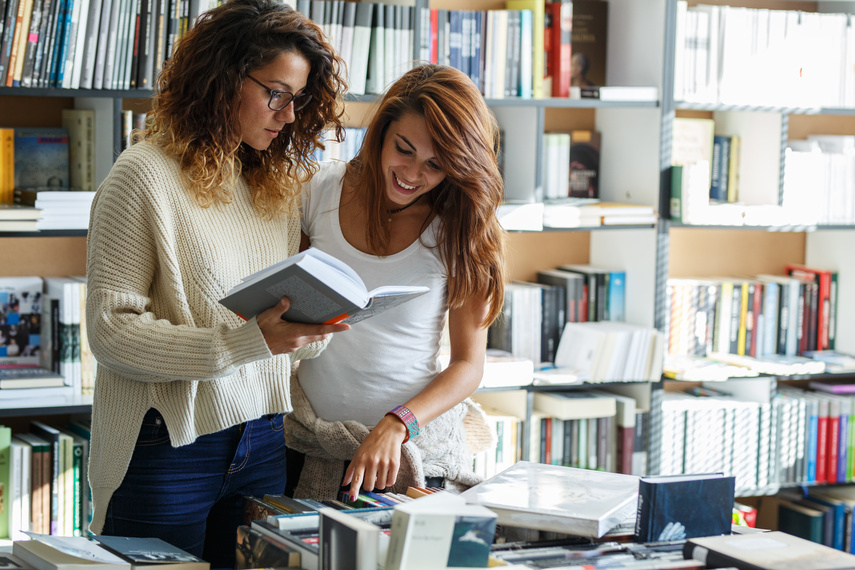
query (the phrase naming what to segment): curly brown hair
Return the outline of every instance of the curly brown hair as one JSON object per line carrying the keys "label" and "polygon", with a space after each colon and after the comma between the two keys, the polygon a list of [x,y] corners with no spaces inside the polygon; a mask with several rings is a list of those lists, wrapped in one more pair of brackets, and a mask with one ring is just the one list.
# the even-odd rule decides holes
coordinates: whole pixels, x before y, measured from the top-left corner
{"label": "curly brown hair", "polygon": [[415,113],[424,118],[436,155],[436,161],[445,179],[425,196],[440,221],[438,247],[449,276],[449,307],[458,308],[470,297],[483,296],[488,300],[489,310],[484,325],[489,325],[501,312],[505,286],[504,247],[506,233],[497,219],[496,210],[503,198],[503,182],[497,161],[499,138],[498,124],[478,89],[467,75],[452,67],[437,65],[422,65],[406,73],[388,89],[368,127],[359,154],[350,163],[347,171],[348,181],[369,204],[366,238],[372,251],[387,253],[392,231],[386,222],[385,185],[381,164],[383,142],[389,125],[407,113]]}
{"label": "curly brown hair", "polygon": [[[153,109],[149,114],[143,136],[179,158],[185,184],[203,207],[231,202],[231,186],[235,176],[243,175],[252,189],[255,208],[266,218],[296,210],[301,185],[318,169],[313,154],[317,148],[324,148],[322,139],[326,130],[340,141],[342,137],[343,95],[346,89],[344,65],[318,26],[302,14],[277,0],[231,0],[202,14],[193,28],[183,36],[156,81]],[[266,150],[260,151],[241,143],[238,115],[241,88],[248,75],[287,52],[298,52],[310,63],[310,71],[304,93],[311,94],[311,100],[282,131]]]}

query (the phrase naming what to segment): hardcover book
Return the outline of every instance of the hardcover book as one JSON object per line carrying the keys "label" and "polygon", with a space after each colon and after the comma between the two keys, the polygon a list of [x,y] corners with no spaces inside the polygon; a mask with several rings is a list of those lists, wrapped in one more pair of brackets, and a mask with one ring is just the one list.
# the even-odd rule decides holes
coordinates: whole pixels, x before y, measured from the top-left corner
{"label": "hardcover book", "polygon": [[521,461],[511,467],[462,493],[467,502],[482,505],[497,513],[498,524],[552,531],[593,538],[599,538],[618,525],[634,518],[638,496],[638,476]]}
{"label": "hardcover book", "polygon": [[571,84],[575,86],[606,85],[606,59],[608,27],[608,2],[604,0],[572,0],[572,37]]}
{"label": "hardcover book", "polygon": [[292,306],[282,316],[287,321],[305,323],[356,323],[426,293],[429,288],[412,286],[386,286],[377,288],[369,292],[354,270],[336,258],[315,248],[310,248],[268,268],[247,277],[230,291],[220,302],[244,319],[249,319],[273,306],[283,297],[289,297]]}
{"label": "hardcover book", "polygon": [[735,476],[725,476],[721,473],[707,474],[642,477],[639,484],[638,508],[636,522],[636,537],[639,542],[656,542],[725,534],[730,533],[735,484]]}
{"label": "hardcover book", "polygon": [[855,568],[855,556],[832,548],[779,531],[719,536],[688,539],[684,546],[684,556],[704,562],[708,567],[716,568],[733,566],[745,570],[787,570],[797,568],[821,568],[827,570],[841,570]]}
{"label": "hardcover book", "polygon": [[598,181],[599,171],[601,134],[599,131],[583,130],[575,130],[571,132],[569,176],[569,197],[599,199]]}

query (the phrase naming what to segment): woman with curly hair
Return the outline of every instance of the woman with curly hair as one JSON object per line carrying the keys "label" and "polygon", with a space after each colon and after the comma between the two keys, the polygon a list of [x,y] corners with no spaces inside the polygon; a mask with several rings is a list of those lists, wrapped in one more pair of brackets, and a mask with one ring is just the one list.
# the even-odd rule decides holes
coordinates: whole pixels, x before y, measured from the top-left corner
{"label": "woman with curly hair", "polygon": [[[504,190],[497,162],[498,126],[477,88],[465,74],[449,66],[423,65],[408,72],[389,88],[368,126],[359,155],[348,163],[325,163],[307,187],[302,223],[307,243],[345,261],[359,273],[369,289],[385,284],[429,286],[430,292],[353,326],[351,333],[336,336],[319,358],[302,361],[291,386],[294,411],[285,418],[288,449],[304,455],[295,496],[329,500],[346,491],[352,498],[361,490],[388,488],[404,491],[408,485],[442,485],[460,490],[477,482],[472,466],[472,428],[485,423],[467,397],[479,386],[485,359],[487,328],[500,312],[504,296],[504,233],[495,215]],[[443,369],[440,365],[441,336],[447,320],[451,362]],[[296,469],[299,458],[288,466]]]}
{"label": "woman with curly hair", "polygon": [[343,65],[317,25],[277,0],[231,0],[204,14],[180,42],[160,75],[143,140],[123,152],[99,189],[92,207],[87,254],[87,324],[91,347],[99,363],[92,412],[92,435],[89,477],[95,509],[89,531],[108,535],[158,537],[211,562],[212,567],[233,567],[235,532],[241,521],[242,496],[284,491],[285,453],[282,414],[291,410],[288,381],[293,362],[318,355],[333,332],[348,330],[348,325],[306,325],[282,321],[288,299],[246,323],[217,302],[242,278],[297,253],[300,244],[299,189],[318,167],[311,159],[325,129],[342,133]]}

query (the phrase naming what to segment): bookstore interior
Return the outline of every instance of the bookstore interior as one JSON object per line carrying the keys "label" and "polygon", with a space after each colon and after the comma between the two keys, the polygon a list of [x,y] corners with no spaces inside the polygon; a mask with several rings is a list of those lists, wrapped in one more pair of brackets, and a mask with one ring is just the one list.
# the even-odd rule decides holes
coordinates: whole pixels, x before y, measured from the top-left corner
{"label": "bookstore interior", "polygon": [[[507,284],[502,315],[490,328],[484,378],[473,396],[492,429],[490,447],[473,455],[473,471],[484,481],[461,493],[427,486],[321,502],[278,495],[245,498],[245,519],[234,540],[238,568],[284,567],[364,570],[504,566],[515,568],[855,568],[855,318],[855,208],[855,2],[827,0],[464,0],[285,0],[317,22],[347,65],[346,136],[316,153],[316,160],[348,160],[356,154],[375,103],[386,86],[419,61],[451,65],[468,74],[500,123],[504,201],[497,213],[507,233]],[[136,142],[135,129],[143,129],[161,64],[197,18],[222,0],[0,0],[0,424],[0,568],[206,568],[210,564],[161,541],[86,535],[92,505],[87,481],[90,417],[97,366],[86,337],[86,238],[93,196],[119,154]],[[246,282],[233,289],[238,310],[258,312],[257,301]]]}

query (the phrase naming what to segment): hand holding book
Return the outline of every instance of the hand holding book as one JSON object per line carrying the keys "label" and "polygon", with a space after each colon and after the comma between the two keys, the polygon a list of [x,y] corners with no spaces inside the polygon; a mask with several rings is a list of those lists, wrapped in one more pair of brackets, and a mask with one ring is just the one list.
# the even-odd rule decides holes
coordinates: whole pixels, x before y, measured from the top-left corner
{"label": "hand holding book", "polygon": [[284,297],[288,297],[291,304],[283,316],[285,321],[311,324],[356,323],[426,293],[429,288],[409,286],[383,286],[369,292],[355,271],[340,260],[315,248],[310,248],[298,254],[245,278],[219,302],[247,320],[272,307]]}

